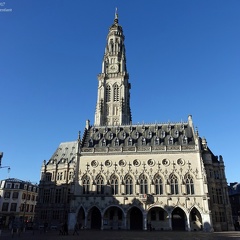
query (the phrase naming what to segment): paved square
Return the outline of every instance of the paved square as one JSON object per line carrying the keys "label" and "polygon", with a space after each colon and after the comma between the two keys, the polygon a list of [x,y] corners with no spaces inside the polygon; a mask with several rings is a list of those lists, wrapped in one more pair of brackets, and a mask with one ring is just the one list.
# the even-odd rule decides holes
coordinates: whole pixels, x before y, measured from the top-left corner
{"label": "paved square", "polygon": [[199,232],[175,232],[153,231],[152,232],[146,231],[113,231],[87,230],[79,231],[79,235],[75,235],[73,236],[71,231],[68,236],[59,235],[58,231],[52,231],[45,233],[37,231],[33,233],[32,231],[26,231],[25,233],[21,233],[19,237],[16,233],[12,237],[10,231],[3,231],[0,239],[3,240],[18,239],[25,240],[52,240],[56,239],[61,240],[75,240],[79,239],[84,240],[141,240],[172,240],[170,239],[184,240],[188,239],[195,240],[224,240],[228,239],[231,240],[235,240],[240,239],[240,232],[235,231],[233,232],[215,232],[211,233]]}

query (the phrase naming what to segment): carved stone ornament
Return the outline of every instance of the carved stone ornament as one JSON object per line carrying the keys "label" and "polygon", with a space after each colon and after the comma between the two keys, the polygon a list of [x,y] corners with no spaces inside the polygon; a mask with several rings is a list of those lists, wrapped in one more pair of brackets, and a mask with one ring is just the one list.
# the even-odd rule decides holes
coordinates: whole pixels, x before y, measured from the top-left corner
{"label": "carved stone ornament", "polygon": [[149,159],[147,162],[148,165],[152,167],[153,166],[155,165],[155,161],[153,159]]}
{"label": "carved stone ornament", "polygon": [[164,159],[163,158],[162,163],[164,166],[168,166],[170,163],[171,162],[167,159]]}
{"label": "carved stone ornament", "polygon": [[136,159],[133,161],[133,165],[136,167],[139,167],[141,164],[140,160]]}
{"label": "carved stone ornament", "polygon": [[92,168],[93,167],[97,167],[98,166],[98,162],[95,160],[94,159],[91,163]]}
{"label": "carved stone ornament", "polygon": [[119,161],[119,166],[124,167],[126,166],[126,161],[122,159]]}

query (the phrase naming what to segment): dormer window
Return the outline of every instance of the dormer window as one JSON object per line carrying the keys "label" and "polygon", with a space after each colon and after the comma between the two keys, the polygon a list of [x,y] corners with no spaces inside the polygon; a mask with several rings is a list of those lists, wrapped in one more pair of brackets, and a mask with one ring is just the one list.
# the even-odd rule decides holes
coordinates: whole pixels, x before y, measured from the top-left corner
{"label": "dormer window", "polygon": [[102,141],[102,146],[106,146],[106,140],[105,137]]}
{"label": "dormer window", "polygon": [[188,140],[186,136],[183,136],[183,140],[182,140],[184,145],[188,143]]}
{"label": "dormer window", "polygon": [[146,145],[146,140],[143,136],[142,141],[142,145]]}
{"label": "dormer window", "polygon": [[161,133],[161,138],[164,138],[165,136],[165,131],[162,130]]}
{"label": "dormer window", "polygon": [[119,146],[119,139],[117,137],[115,140],[115,146]]}
{"label": "dormer window", "polygon": [[155,140],[155,145],[159,145],[160,141],[159,137],[156,137]]}
{"label": "dormer window", "polygon": [[150,130],[148,133],[148,138],[152,138],[152,132]]}
{"label": "dormer window", "polygon": [[169,138],[169,145],[173,145],[173,137],[171,135]]}
{"label": "dormer window", "polygon": [[180,131],[176,130],[174,132],[175,137],[178,137],[179,136],[179,132]]}
{"label": "dormer window", "polygon": [[92,147],[93,145],[93,140],[94,139],[90,138],[89,143],[89,147]]}
{"label": "dormer window", "polygon": [[128,146],[132,146],[132,138],[129,138],[128,141]]}

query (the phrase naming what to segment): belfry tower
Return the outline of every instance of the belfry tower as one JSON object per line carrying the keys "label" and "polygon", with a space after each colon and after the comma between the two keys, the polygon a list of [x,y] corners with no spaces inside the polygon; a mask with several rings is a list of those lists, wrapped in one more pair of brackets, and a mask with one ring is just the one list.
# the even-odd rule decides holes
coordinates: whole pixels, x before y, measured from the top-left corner
{"label": "belfry tower", "polygon": [[118,15],[116,10],[114,22],[109,29],[109,32],[107,36],[107,42],[103,59],[102,66],[102,72],[98,76],[98,93],[96,109],[95,116],[95,126],[129,125],[131,122],[130,97],[130,90],[131,86],[128,80],[129,76],[127,72],[125,51],[124,38],[122,27],[118,23]]}

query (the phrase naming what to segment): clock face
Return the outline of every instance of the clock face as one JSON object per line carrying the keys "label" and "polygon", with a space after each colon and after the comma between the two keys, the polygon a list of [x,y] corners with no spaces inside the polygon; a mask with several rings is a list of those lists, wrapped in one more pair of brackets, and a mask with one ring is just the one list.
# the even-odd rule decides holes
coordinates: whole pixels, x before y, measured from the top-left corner
{"label": "clock face", "polygon": [[109,67],[109,71],[110,73],[114,73],[118,71],[118,65],[116,64],[111,65]]}

